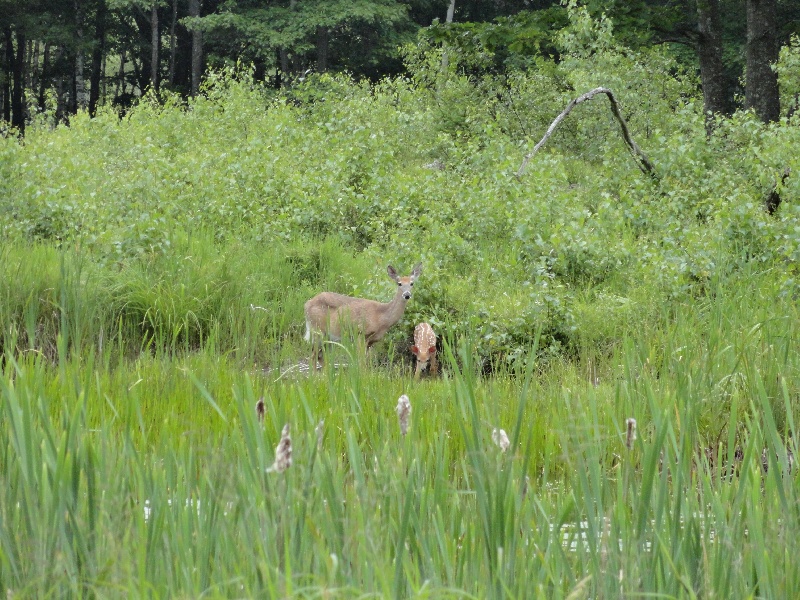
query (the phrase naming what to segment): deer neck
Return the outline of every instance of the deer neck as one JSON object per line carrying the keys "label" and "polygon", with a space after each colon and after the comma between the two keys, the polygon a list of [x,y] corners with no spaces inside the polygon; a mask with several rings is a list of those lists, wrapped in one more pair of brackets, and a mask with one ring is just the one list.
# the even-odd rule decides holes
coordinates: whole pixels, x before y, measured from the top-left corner
{"label": "deer neck", "polygon": [[389,303],[383,304],[383,321],[393,325],[402,318],[408,301],[403,298],[402,291],[399,290],[394,297]]}

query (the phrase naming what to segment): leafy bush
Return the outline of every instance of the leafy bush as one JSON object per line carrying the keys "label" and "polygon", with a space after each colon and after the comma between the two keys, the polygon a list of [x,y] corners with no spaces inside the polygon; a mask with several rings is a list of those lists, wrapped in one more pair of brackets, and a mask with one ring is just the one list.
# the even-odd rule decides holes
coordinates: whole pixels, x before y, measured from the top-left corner
{"label": "leafy bush", "polygon": [[[210,78],[202,96],[185,103],[174,97],[147,98],[122,119],[112,111],[74,118],[68,127],[31,126],[24,145],[6,138],[0,142],[0,228],[12,253],[32,241],[63,250],[67,266],[77,259],[105,293],[88,302],[98,314],[97,327],[84,320],[77,337],[86,345],[123,328],[131,348],[190,349],[209,343],[262,363],[286,352],[300,352],[303,301],[323,288],[386,301],[390,296],[384,271],[389,262],[402,270],[422,260],[425,272],[404,320],[390,332],[383,349],[404,348],[417,321],[430,320],[443,337],[473,339],[477,358],[488,369],[518,361],[540,332],[540,350],[561,356],[585,356],[587,343],[607,349],[628,331],[653,325],[657,305],[703,298],[717,282],[739,277],[748,264],[781,265],[774,273],[786,295],[794,292],[800,243],[796,208],[800,179],[780,173],[797,171],[798,129],[784,122],[765,126],[746,114],[720,120],[712,137],[707,137],[695,83],[664,50],[631,50],[618,45],[608,22],[594,22],[573,6],[569,26],[558,39],[562,62],[541,59],[504,79],[467,70],[454,54],[443,69],[440,50],[416,51],[414,77],[369,84],[343,76],[315,75],[282,92],[260,88],[246,72],[222,71]],[[656,165],[657,179],[645,179],[631,159],[602,97],[575,110],[532,161],[524,178],[515,177],[522,157],[571,98],[597,85],[611,87],[621,102],[633,135]],[[10,294],[6,322],[20,331],[28,295]],[[774,216],[762,211],[764,197],[776,188],[784,201]],[[45,328],[52,348],[63,325],[58,318]]]}

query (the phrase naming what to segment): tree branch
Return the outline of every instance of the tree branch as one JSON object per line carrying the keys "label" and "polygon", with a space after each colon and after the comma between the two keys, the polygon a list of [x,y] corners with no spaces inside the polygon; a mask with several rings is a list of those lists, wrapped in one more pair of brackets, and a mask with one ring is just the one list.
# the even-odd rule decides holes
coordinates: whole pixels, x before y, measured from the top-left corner
{"label": "tree branch", "polygon": [[516,175],[519,179],[523,175],[528,163],[549,138],[556,128],[577,105],[594,97],[599,94],[605,94],[610,101],[612,113],[619,123],[623,138],[632,154],[637,160],[638,165],[642,172],[657,179],[655,169],[646,154],[642,151],[631,137],[625,120],[620,113],[618,102],[610,89],[598,87],[571,101],[560,115],[553,121],[543,137],[536,145],[531,152],[526,155]]}
{"label": "tree branch", "polygon": [[682,45],[687,46],[691,48],[696,48],[697,44],[697,40],[687,39],[689,38],[671,37],[661,38],[653,44],[663,44],[670,43]]}

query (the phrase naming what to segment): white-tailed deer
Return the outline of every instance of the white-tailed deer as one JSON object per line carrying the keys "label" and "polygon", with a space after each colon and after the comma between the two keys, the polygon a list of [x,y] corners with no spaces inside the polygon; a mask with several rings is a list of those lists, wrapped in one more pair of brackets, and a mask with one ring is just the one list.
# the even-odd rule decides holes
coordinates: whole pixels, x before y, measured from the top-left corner
{"label": "white-tailed deer", "polygon": [[426,323],[420,323],[415,327],[414,334],[414,344],[411,348],[411,352],[416,356],[416,363],[415,378],[419,378],[422,372],[429,368],[430,375],[436,375],[438,372],[438,362],[436,356],[436,336],[430,324]]}
{"label": "white-tailed deer", "polygon": [[409,277],[400,277],[390,264],[387,269],[389,277],[397,283],[398,289],[393,299],[388,304],[368,299],[352,297],[332,292],[322,292],[305,303],[306,330],[305,339],[312,343],[311,368],[315,368],[316,361],[322,362],[322,338],[337,342],[342,338],[343,328],[351,326],[363,337],[368,348],[384,337],[387,331],[402,318],[408,301],[412,294],[411,290],[415,280],[421,275],[421,263],[417,263]]}

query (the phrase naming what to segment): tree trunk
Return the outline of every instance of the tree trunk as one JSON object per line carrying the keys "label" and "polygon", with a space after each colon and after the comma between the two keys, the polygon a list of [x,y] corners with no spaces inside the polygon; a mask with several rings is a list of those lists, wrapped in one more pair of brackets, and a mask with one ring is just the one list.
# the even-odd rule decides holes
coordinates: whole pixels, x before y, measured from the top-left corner
{"label": "tree trunk", "polygon": [[17,127],[22,135],[24,134],[25,122],[24,70],[25,64],[25,34],[17,30],[16,35],[17,46],[16,50],[17,54],[13,67],[13,86],[11,111],[12,113],[11,120],[12,126]]}
{"label": "tree trunk", "polygon": [[46,96],[48,71],[50,50],[50,43],[46,42],[44,45],[43,54],[42,65],[39,83],[38,96],[38,106],[40,111],[44,112],[46,108]]}
{"label": "tree trunk", "polygon": [[127,58],[133,72],[131,94],[143,93],[151,83],[152,49],[152,32],[150,11],[136,10],[131,14],[139,35],[137,42],[131,50]]}
{"label": "tree trunk", "polygon": [[150,23],[151,27],[151,76],[150,83],[153,90],[158,92],[159,84],[159,43],[160,39],[159,32],[159,24],[158,7],[155,0],[153,0],[152,6]]}
{"label": "tree trunk", "polygon": [[172,89],[181,91],[182,94],[189,95],[191,88],[191,63],[192,43],[191,30],[186,28],[181,22],[181,16],[188,13],[179,2],[179,7],[178,20],[176,24],[175,35],[175,49],[174,78],[172,82]]}
{"label": "tree trunk", "polygon": [[132,67],[134,82],[130,94],[132,95],[136,95],[138,86],[139,95],[142,95],[147,88],[150,77],[150,65],[149,61],[145,62],[140,62],[139,58],[135,53],[131,58],[130,62]]}
{"label": "tree trunk", "polygon": [[78,109],[77,96],[77,80],[76,75],[77,71],[74,62],[73,62],[69,80],[69,88],[68,95],[67,112],[69,115],[76,114]]}
{"label": "tree trunk", "polygon": [[[445,23],[449,25],[453,22],[455,6],[455,0],[451,0],[447,10]],[[449,60],[448,53],[446,46],[443,49],[441,68],[442,73],[446,72],[448,68],[449,64]]]}
{"label": "tree trunk", "polygon": [[[289,84],[289,75],[292,69],[289,50],[285,46],[278,49],[279,55],[279,63],[281,72],[284,76],[276,81],[276,87]],[[290,0],[289,7],[290,11],[294,11],[296,4],[296,0]]]}
{"label": "tree trunk", "polygon": [[[202,35],[202,31],[197,27],[192,27],[192,34],[191,72],[191,94],[194,98],[198,95],[202,73],[203,44]],[[201,13],[201,0],[189,0],[189,15],[192,17],[199,17]]]}
{"label": "tree trunk", "polygon": [[747,12],[746,84],[745,108],[752,108],[760,119],[765,122],[777,121],[780,114],[779,92],[776,72],[772,70],[772,65],[777,62],[779,52],[776,37],[776,0],[746,0]]}
{"label": "tree trunk", "polygon": [[[56,97],[57,101],[56,112],[56,118],[58,122],[66,121],[67,111],[66,99],[67,95],[67,85],[64,73],[59,73],[56,78]],[[57,65],[63,61],[66,51],[64,45],[59,45],[54,62]]]}
{"label": "tree trunk", "polygon": [[316,66],[318,73],[323,73],[327,70],[328,64],[329,34],[329,30],[327,27],[319,26],[316,30],[317,62]]}
{"label": "tree trunk", "polygon": [[115,88],[115,92],[114,97],[118,98],[125,93],[125,75],[126,53],[124,49],[120,52],[120,63]]}
{"label": "tree trunk", "polygon": [[31,50],[33,55],[31,59],[30,78],[28,87],[32,91],[38,88],[41,80],[42,72],[40,66],[41,60],[42,44],[37,40],[32,46]]}
{"label": "tree trunk", "polygon": [[5,38],[5,59],[3,62],[4,77],[3,86],[3,120],[7,123],[11,121],[11,103],[12,89],[11,85],[13,69],[14,53],[12,31],[10,27],[4,30]]}
{"label": "tree trunk", "polygon": [[83,44],[83,13],[79,0],[74,0],[77,47],[74,66],[74,87],[73,112],[87,108],[84,74],[84,66],[85,58]]}
{"label": "tree trunk", "polygon": [[172,9],[172,18],[170,26],[170,53],[169,68],[168,83],[170,87],[174,86],[175,79],[176,59],[176,28],[178,9],[178,0],[173,0]]}
{"label": "tree trunk", "polygon": [[276,87],[280,88],[288,81],[289,65],[289,54],[285,46],[278,49],[279,71],[278,77],[276,77]]}
{"label": "tree trunk", "polygon": [[34,79],[38,66],[38,42],[34,42],[33,40],[28,40],[26,54],[25,77],[25,87],[31,90],[34,86]]}
{"label": "tree trunk", "polygon": [[102,79],[106,37],[106,11],[107,9],[105,0],[101,0],[98,6],[97,11],[95,25],[95,46],[92,53],[92,67],[90,85],[89,112],[92,117],[96,114],[97,105],[101,96],[101,83]]}
{"label": "tree trunk", "polygon": [[100,80],[101,84],[100,89],[100,98],[102,98],[104,104],[108,101],[107,88],[108,83],[107,72],[107,53],[103,52],[102,56],[101,65],[101,73]]}
{"label": "tree trunk", "polygon": [[698,30],[697,52],[699,61],[707,129],[711,127],[713,114],[730,115],[727,84],[722,58],[722,49],[721,28],[719,10],[719,0],[697,0]]}

